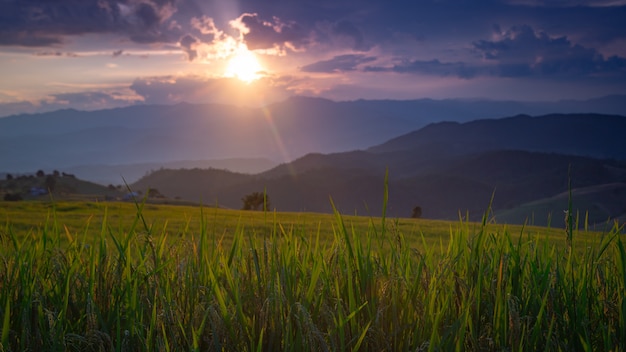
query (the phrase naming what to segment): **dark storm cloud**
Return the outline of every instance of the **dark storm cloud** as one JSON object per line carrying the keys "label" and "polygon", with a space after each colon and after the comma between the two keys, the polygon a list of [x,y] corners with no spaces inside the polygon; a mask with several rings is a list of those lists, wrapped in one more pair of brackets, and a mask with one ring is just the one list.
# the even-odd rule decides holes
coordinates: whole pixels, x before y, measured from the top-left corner
{"label": "dark storm cloud", "polygon": [[366,44],[363,35],[359,29],[355,25],[348,21],[341,21],[333,26],[333,34],[340,36],[344,36],[349,38],[353,40],[354,44],[352,48],[357,51],[367,51],[372,47]]}
{"label": "dark storm cloud", "polygon": [[309,33],[296,23],[292,22],[284,22],[275,16],[270,22],[262,19],[256,14],[244,14],[239,19],[242,24],[248,29],[248,33],[244,33],[244,39],[249,49],[253,50],[258,49],[269,49],[277,46],[282,47],[290,45],[296,48],[306,45],[309,41]]}
{"label": "dark storm cloud", "polygon": [[0,29],[0,45],[7,46],[41,47],[62,44],[62,37],[43,33],[34,33],[30,31],[18,31],[10,29]]}
{"label": "dark storm cloud", "polygon": [[557,0],[553,1],[533,0],[503,0],[497,11],[487,12],[482,18],[488,20],[492,23],[499,23],[507,27],[518,25],[527,24],[536,29],[581,40],[580,44],[593,45],[626,38],[626,0],[603,0],[593,1]]}
{"label": "dark storm cloud", "polygon": [[245,33],[243,37],[249,49],[291,48],[296,50],[307,49],[320,43],[344,49],[348,48],[360,52],[366,52],[372,48],[373,42],[367,39],[360,27],[351,21],[343,19],[332,20],[332,16],[312,17],[306,18],[273,16],[266,18],[256,13],[245,13],[237,20],[244,28]]}
{"label": "dark storm cloud", "polygon": [[[55,55],[73,51],[80,53],[85,41],[75,41],[76,46],[70,47],[72,36],[88,34],[113,34],[119,36],[114,44],[132,52],[124,43],[176,43],[190,61],[218,51],[219,42],[228,40],[237,45],[240,38],[259,55],[282,54],[291,67],[299,67],[304,72],[347,74],[360,70],[379,73],[363,76],[363,84],[370,75],[381,86],[387,85],[387,76],[410,81],[410,74],[429,75],[435,77],[456,77],[468,80],[480,77],[528,77],[545,79],[539,83],[566,78],[585,86],[589,79],[618,81],[626,77],[626,20],[626,0],[423,0],[417,1],[403,0],[197,0],[0,0],[0,46],[41,47],[33,51]],[[136,80],[132,88],[148,102],[180,101],[188,93],[200,98],[220,93],[219,87],[228,86],[232,81],[209,81],[173,78],[175,85],[166,80]],[[123,53],[110,46],[103,50],[115,57]],[[313,91],[320,90],[312,81],[299,85]],[[94,36],[94,43],[87,49],[97,53],[98,38]],[[146,56],[154,46],[140,52]],[[105,45],[111,45],[111,38],[107,36]],[[172,70],[163,66],[164,75]],[[391,87],[400,91],[405,88]]]}
{"label": "dark storm cloud", "polygon": [[486,61],[495,63],[498,68],[497,72],[501,76],[511,77],[530,76],[561,76],[573,77],[609,73],[615,74],[619,73],[624,74],[626,67],[626,59],[615,56],[606,58],[596,50],[572,43],[566,36],[553,37],[544,32],[536,31],[529,26],[512,27],[506,32],[500,33],[501,39],[497,40],[481,40],[474,43],[473,47]]}
{"label": "dark storm cloud", "polygon": [[135,16],[140,20],[143,27],[148,28],[156,26],[161,20],[159,15],[153,5],[146,3],[142,3],[137,6],[134,12]]}
{"label": "dark storm cloud", "polygon": [[349,54],[337,56],[329,60],[319,61],[302,67],[300,71],[307,72],[316,72],[320,73],[322,72],[329,73],[351,71],[355,71],[358,65],[376,60],[376,57],[356,54]]}
{"label": "dark storm cloud", "polygon": [[373,72],[383,72],[388,71],[400,73],[423,74],[441,76],[441,77],[454,76],[465,79],[470,79],[485,73],[485,68],[468,64],[461,62],[441,62],[435,59],[435,60],[424,61],[420,60],[410,61],[395,65],[391,68],[379,67],[366,67],[364,71]]}
{"label": "dark storm cloud", "polygon": [[176,0],[143,0],[139,1],[127,0],[67,0],[63,1],[35,0],[24,1],[20,0],[5,0],[0,3],[0,45],[39,46],[49,46],[63,43],[63,36],[93,33],[126,33],[131,40],[142,43],[171,40],[164,22],[176,12]]}
{"label": "dark storm cloud", "polygon": [[[206,39],[192,23],[192,19],[212,18],[220,30],[229,30],[228,21],[238,18],[249,31],[244,38],[250,49],[263,49],[288,46],[303,48],[319,43],[332,44],[364,52],[376,47],[396,53],[414,49],[406,48],[419,42],[438,43],[446,41],[453,44],[466,43],[483,36],[494,23],[507,27],[528,23],[538,29],[587,41],[581,44],[593,47],[592,43],[605,43],[626,38],[626,0],[554,0],[550,1],[528,0],[495,0],[465,1],[449,0],[399,1],[367,0],[320,1],[306,0],[295,2],[291,0],[262,1],[256,0],[227,1],[165,0],[1,0],[0,5],[0,45],[41,46],[57,46],[66,42],[66,36],[90,33],[115,33],[126,37],[137,43],[177,42],[187,33],[203,41]],[[450,61],[443,57],[434,57],[442,61]],[[607,7],[612,4],[623,5]]]}
{"label": "dark storm cloud", "polygon": [[[626,6],[603,7],[609,4],[609,0],[584,1],[492,0],[470,1],[445,0],[399,1],[366,0],[360,1],[299,1],[296,6],[292,1],[277,0],[264,2],[254,1],[241,1],[241,9],[256,14],[243,17],[242,21],[251,32],[244,37],[250,49],[265,49],[284,45],[289,42],[303,50],[326,50],[330,54],[349,49],[356,53],[373,50],[380,59],[387,55],[401,62],[388,71],[429,73],[434,75],[470,78],[478,76],[557,76],[560,69],[563,75],[570,71],[577,71],[583,75],[585,62],[590,63],[589,58],[581,58],[568,69],[565,62],[558,63],[556,58],[538,67],[534,61],[506,62],[490,61],[482,65],[471,58],[481,51],[475,40],[486,39],[497,44],[498,40],[489,38],[493,25],[500,25],[504,28],[527,25],[556,37],[566,37],[572,47],[577,46],[598,53],[603,52],[606,58],[596,60],[595,65],[606,67],[619,65],[620,59],[608,57],[623,53],[618,49],[620,41],[626,41]],[[562,61],[568,61],[576,55],[582,57],[590,54],[581,52],[575,54],[563,52]],[[319,68],[305,66],[304,71]],[[467,47],[474,48],[474,53],[468,52]],[[371,69],[386,71],[378,66]],[[524,53],[524,57],[535,53]],[[586,68],[590,73],[595,69]]]}
{"label": "dark storm cloud", "polygon": [[465,79],[470,79],[481,76],[510,77],[578,78],[605,76],[622,77],[626,78],[626,59],[618,56],[613,56],[606,58],[596,50],[573,43],[565,36],[553,37],[544,32],[538,31],[527,25],[512,28],[506,31],[497,33],[498,39],[492,40],[480,40],[473,42],[471,52],[480,55],[482,61],[469,60],[465,62],[444,62],[437,59],[427,60],[401,60],[401,63],[389,67],[371,66],[364,69],[370,72],[389,72],[434,75],[443,77],[453,76]]}

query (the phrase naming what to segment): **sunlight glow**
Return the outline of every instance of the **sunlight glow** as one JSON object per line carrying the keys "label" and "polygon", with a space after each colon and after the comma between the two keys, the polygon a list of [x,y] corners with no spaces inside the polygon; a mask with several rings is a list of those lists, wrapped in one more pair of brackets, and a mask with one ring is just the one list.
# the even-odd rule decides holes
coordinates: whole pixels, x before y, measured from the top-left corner
{"label": "sunlight glow", "polygon": [[228,77],[235,77],[242,81],[249,83],[257,79],[261,78],[261,74],[263,68],[257,59],[254,53],[245,48],[240,48],[229,61],[227,66],[225,75]]}

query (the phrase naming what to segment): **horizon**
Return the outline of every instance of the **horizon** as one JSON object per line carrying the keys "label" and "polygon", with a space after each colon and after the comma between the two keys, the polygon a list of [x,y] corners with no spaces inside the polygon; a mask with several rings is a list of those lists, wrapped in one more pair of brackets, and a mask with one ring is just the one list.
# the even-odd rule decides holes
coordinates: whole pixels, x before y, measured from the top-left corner
{"label": "horizon", "polygon": [[[365,99],[361,98],[348,100],[336,100],[329,98],[314,96],[299,95],[295,96],[289,96],[277,101],[269,102],[264,105],[257,106],[239,105],[235,103],[221,102],[190,102],[184,101],[160,103],[155,102],[151,103],[138,102],[131,105],[116,106],[92,109],[77,107],[61,107],[57,109],[46,111],[23,112],[7,115],[3,115],[0,110],[0,120],[4,118],[25,115],[37,115],[64,111],[89,112],[115,110],[135,107],[164,106],[190,105],[205,106],[224,106],[238,108],[260,109],[287,102],[291,100],[304,99],[328,101],[334,103],[353,103],[361,101],[380,102],[411,102],[430,101],[439,102],[452,101],[464,103],[482,102],[483,103],[510,103],[533,104],[554,104],[576,102],[585,103],[605,99],[626,97],[626,94],[611,94],[581,99],[536,100],[500,100],[485,98],[446,98],[436,99],[427,97],[410,99]],[[512,115],[501,116],[495,118],[506,118],[520,114],[524,115],[537,116],[523,111]],[[581,112],[563,112],[554,112],[554,113],[571,114],[577,114]],[[607,113],[626,116],[626,111],[623,113]],[[591,113],[608,114],[600,112],[589,112]],[[489,119],[494,117],[485,117]]]}
{"label": "horizon", "polygon": [[332,101],[446,99],[551,102],[566,100],[585,100],[626,93],[626,1],[593,0],[582,4],[578,1],[494,0],[468,3],[461,1],[385,2],[381,0],[333,2],[329,1],[279,2],[245,0],[200,2],[192,0],[101,0],[48,2],[43,0],[25,2],[10,0],[0,5],[0,116],[53,111],[66,108],[87,111],[145,104],[223,104],[255,107],[268,105],[295,96],[324,98]]}

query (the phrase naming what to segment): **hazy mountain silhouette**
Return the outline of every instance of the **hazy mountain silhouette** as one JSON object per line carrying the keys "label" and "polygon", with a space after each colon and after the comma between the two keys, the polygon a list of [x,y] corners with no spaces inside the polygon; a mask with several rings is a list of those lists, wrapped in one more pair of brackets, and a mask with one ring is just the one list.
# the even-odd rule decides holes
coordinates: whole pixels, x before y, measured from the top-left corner
{"label": "hazy mountain silhouette", "polygon": [[168,162],[141,163],[108,165],[104,164],[71,166],[63,170],[73,174],[82,179],[87,179],[102,184],[111,184],[118,185],[124,182],[131,183],[136,181],[143,176],[154,171],[162,168],[175,169],[181,169],[185,168],[189,169],[198,168],[206,169],[210,168],[221,169],[242,173],[255,174],[275,167],[277,163],[265,158],[231,158],[227,159],[193,160],[183,160]]}
{"label": "hazy mountain silhouette", "polygon": [[296,97],[261,108],[249,108],[215,104],[197,105],[184,103],[170,106],[141,105],[107,110],[91,111],[61,110],[49,113],[17,115],[0,118],[0,172],[32,172],[38,169],[70,168],[76,166],[138,164],[148,163],[160,165],[181,160],[201,160],[235,158],[264,158],[279,162],[288,162],[310,153],[334,153],[368,148],[433,123],[444,121],[464,122],[480,118],[494,118],[522,113],[541,114],[562,111],[570,113],[590,111],[626,115],[626,96],[612,96],[587,101],[537,102],[510,102],[479,100],[435,100],[425,99],[406,101],[378,100],[361,100],[349,102],[335,102],[323,99]]}
{"label": "hazy mountain silhouette", "polygon": [[89,112],[67,110],[41,114],[13,116],[0,119],[0,150],[2,154],[1,171],[26,172],[41,168],[65,168],[78,165],[107,164],[127,164],[233,158],[265,158],[277,161],[288,161],[311,152],[326,153],[364,148],[425,124],[417,118],[410,120],[369,111],[352,104],[344,105],[327,100],[307,98],[295,98],[259,109],[219,105],[202,105],[180,104],[172,106],[141,106]]}
{"label": "hazy mountain silhouette", "polygon": [[626,159],[626,138],[623,138],[623,131],[626,131],[626,120],[625,116],[590,114],[554,114],[535,117],[524,115],[507,118],[488,120],[478,120],[465,123],[445,122],[432,124],[418,130],[393,139],[385,143],[368,149],[372,152],[390,152],[406,150],[421,151],[433,149],[445,154],[453,155],[484,151],[505,149],[549,152],[605,158]]}

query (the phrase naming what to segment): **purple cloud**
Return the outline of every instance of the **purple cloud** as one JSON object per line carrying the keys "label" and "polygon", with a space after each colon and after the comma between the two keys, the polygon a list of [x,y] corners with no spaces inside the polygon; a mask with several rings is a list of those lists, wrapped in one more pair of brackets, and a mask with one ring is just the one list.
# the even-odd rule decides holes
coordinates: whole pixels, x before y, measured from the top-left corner
{"label": "purple cloud", "polygon": [[75,53],[71,52],[51,51],[39,51],[41,52],[37,52],[33,55],[38,56],[50,56],[63,57],[61,56],[70,57],[78,57],[80,56]]}
{"label": "purple cloud", "polygon": [[168,104],[185,102],[194,103],[220,103],[258,105],[283,99],[291,95],[288,89],[289,82],[278,79],[263,78],[247,84],[235,78],[211,78],[196,76],[163,76],[157,77],[137,78],[130,87],[136,94],[142,97],[144,102],[148,104]]}
{"label": "purple cloud", "polygon": [[174,41],[164,23],[176,12],[176,0],[149,0],[135,1],[99,0],[65,1],[30,0],[31,1],[5,0],[0,3],[0,45],[5,45],[39,47],[63,44],[63,36],[81,35],[91,33],[126,33],[131,40],[140,43],[148,43],[158,41]]}
{"label": "purple cloud", "polygon": [[197,59],[198,54],[194,47],[200,42],[198,39],[193,36],[189,34],[186,35],[180,39],[179,43],[180,45],[187,54],[188,58],[189,61],[193,61],[196,57]]}
{"label": "purple cloud", "polygon": [[615,56],[606,58],[596,50],[572,43],[566,36],[552,37],[542,31],[536,31],[531,27],[526,25],[511,28],[510,30],[499,33],[500,39],[490,41],[482,40],[473,43],[473,48],[484,60],[497,66],[497,70],[493,71],[498,75],[508,77],[533,76],[560,76],[565,77],[586,76],[605,73],[626,73],[626,59]]}
{"label": "purple cloud", "polygon": [[537,31],[526,25],[512,28],[506,31],[499,31],[499,26],[496,40],[480,40],[472,43],[471,51],[482,59],[481,63],[474,60],[447,62],[438,59],[426,60],[416,60],[400,59],[401,63],[388,67],[372,66],[366,67],[364,71],[377,72],[388,72],[421,74],[445,77],[449,76],[470,79],[482,76],[505,77],[530,77],[561,78],[592,77],[606,75],[626,77],[626,59],[616,56],[606,58],[596,50],[572,43],[566,36],[552,37],[545,32]]}
{"label": "purple cloud", "polygon": [[272,22],[261,20],[257,14],[251,14],[245,13],[238,20],[247,30],[243,37],[249,49],[253,50],[258,49],[270,49],[277,46],[282,48],[286,46],[290,46],[296,48],[301,48],[310,42],[309,33],[296,23],[292,22],[283,22],[275,16]]}
{"label": "purple cloud", "polygon": [[334,25],[332,30],[334,35],[346,37],[352,40],[353,44],[352,49],[358,51],[367,51],[372,47],[366,44],[362,33],[354,24],[348,21],[343,20],[339,22]]}
{"label": "purple cloud", "polygon": [[128,106],[128,105],[141,102],[142,98],[134,94],[129,94],[122,92],[86,91],[88,92],[65,93],[53,94],[42,100],[33,102],[25,101],[20,101],[4,103],[0,103],[0,116],[6,116],[23,112],[34,113],[51,111],[70,108],[81,110],[95,110],[119,107]]}
{"label": "purple cloud", "polygon": [[[450,76],[454,76],[465,79],[470,79],[485,73],[485,68],[461,62],[442,62],[436,59],[434,60],[425,61],[421,60],[409,61],[399,64],[393,66],[389,71],[400,73],[413,73],[433,75],[445,77]],[[384,71],[384,69],[378,69],[374,67],[369,67],[365,69],[371,71]]]}
{"label": "purple cloud", "polygon": [[376,57],[356,54],[349,54],[337,56],[329,60],[319,61],[302,67],[300,71],[307,72],[318,72],[332,73],[350,71],[356,70],[358,65],[376,60]]}

